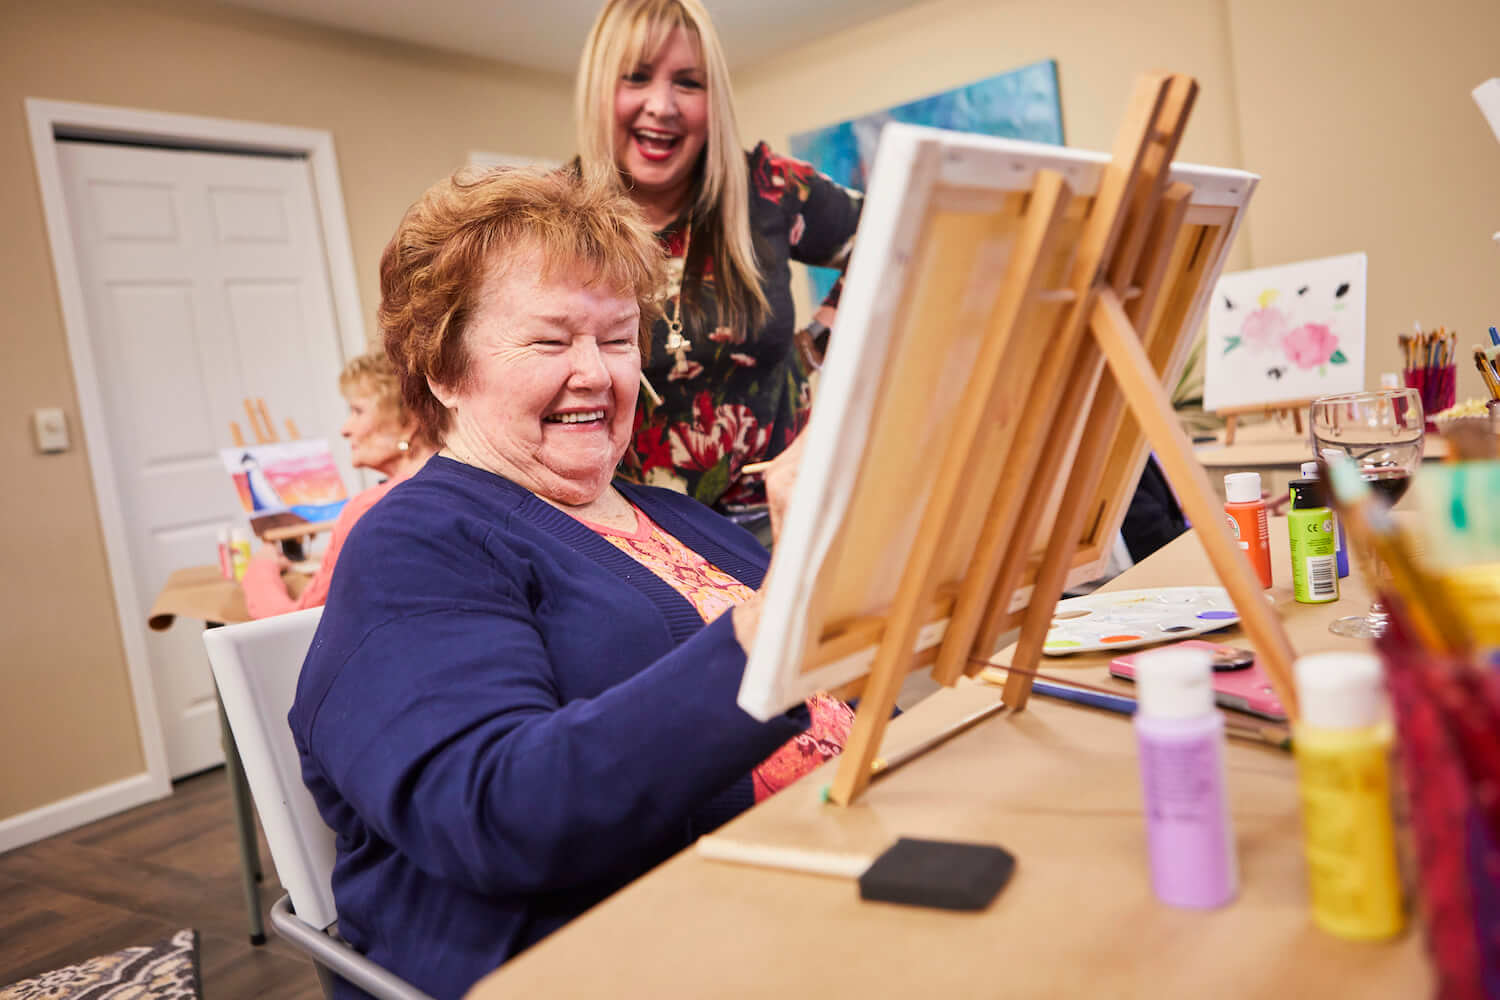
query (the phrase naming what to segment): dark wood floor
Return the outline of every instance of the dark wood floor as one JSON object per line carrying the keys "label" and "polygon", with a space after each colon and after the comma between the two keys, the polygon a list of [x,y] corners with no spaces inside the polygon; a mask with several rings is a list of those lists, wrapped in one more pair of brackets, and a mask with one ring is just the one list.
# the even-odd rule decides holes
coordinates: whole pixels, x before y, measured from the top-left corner
{"label": "dark wood floor", "polygon": [[[0,986],[124,947],[153,943],[187,926],[199,930],[204,1000],[318,1000],[322,996],[312,964],[267,928],[268,942],[258,947],[250,945],[231,803],[222,767],[178,782],[171,797],[0,855]],[[262,914],[282,894],[262,839],[261,856],[266,872],[261,894]]]}

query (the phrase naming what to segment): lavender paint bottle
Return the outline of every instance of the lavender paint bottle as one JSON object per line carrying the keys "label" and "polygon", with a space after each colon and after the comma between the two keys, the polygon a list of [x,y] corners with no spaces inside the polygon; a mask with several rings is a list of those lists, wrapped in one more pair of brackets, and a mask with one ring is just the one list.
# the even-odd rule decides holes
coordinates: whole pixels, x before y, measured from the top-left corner
{"label": "lavender paint bottle", "polygon": [[1231,902],[1238,892],[1238,874],[1229,813],[1224,760],[1224,721],[1214,705],[1211,658],[1205,650],[1167,649],[1141,655],[1137,661],[1137,712],[1134,719],[1140,757],[1152,885],[1157,898],[1171,906],[1211,909]]}

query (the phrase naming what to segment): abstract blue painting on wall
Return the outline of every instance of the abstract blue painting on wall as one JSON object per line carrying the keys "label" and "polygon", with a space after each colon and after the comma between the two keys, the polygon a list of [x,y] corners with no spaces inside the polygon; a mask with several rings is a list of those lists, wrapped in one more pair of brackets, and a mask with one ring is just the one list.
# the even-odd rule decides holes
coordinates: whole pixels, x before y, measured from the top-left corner
{"label": "abstract blue painting on wall", "polygon": [[[987,79],[847,121],[790,136],[790,153],[847,187],[864,190],[882,127],[892,121],[1061,145],[1064,140],[1055,60],[1045,60]],[[810,267],[814,302],[821,302],[837,277],[837,271]]]}

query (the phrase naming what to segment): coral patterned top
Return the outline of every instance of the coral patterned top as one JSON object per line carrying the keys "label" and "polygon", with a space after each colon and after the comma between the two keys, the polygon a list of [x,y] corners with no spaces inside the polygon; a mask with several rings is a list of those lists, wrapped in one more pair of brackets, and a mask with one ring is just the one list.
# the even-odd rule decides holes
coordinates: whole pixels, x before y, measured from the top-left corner
{"label": "coral patterned top", "polygon": [[[717,567],[662,528],[635,507],[638,528],[631,534],[587,521],[583,523],[662,579],[690,603],[707,624],[734,606],[750,598],[755,591]],[[840,753],[848,739],[855,715],[848,705],[821,691],[806,700],[812,724],[756,767],[751,774],[757,804]]]}

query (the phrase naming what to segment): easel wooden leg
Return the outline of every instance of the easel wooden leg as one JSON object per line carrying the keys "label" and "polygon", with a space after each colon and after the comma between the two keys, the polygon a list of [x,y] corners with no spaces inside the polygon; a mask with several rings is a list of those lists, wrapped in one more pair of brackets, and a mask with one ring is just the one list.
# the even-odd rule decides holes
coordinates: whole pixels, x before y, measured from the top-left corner
{"label": "easel wooden leg", "polygon": [[1276,693],[1292,719],[1297,717],[1295,690],[1290,679],[1294,652],[1279,620],[1264,598],[1259,583],[1229,534],[1206,473],[1194,457],[1191,446],[1157,379],[1131,322],[1112,289],[1099,294],[1090,326],[1118,384],[1163,466],[1168,479],[1203,544],[1218,577],[1230,595]]}
{"label": "easel wooden leg", "polygon": [[[1054,541],[1047,549],[1023,623],[1011,665],[1033,672],[1039,663],[1057,600],[1061,597],[1086,522],[1095,512],[1098,488],[1107,464],[1105,450],[1112,439],[1122,402],[1119,392],[1107,378],[1099,383],[1091,411],[1091,421],[1078,448],[1060,510],[1054,523]],[[1016,670],[1007,674],[1004,699],[1017,712],[1025,707],[1033,678]],[[1091,351],[1095,368],[1102,367],[1103,360]]]}
{"label": "easel wooden leg", "polygon": [[1231,414],[1226,417],[1224,445],[1228,446],[1234,443],[1236,428],[1238,419],[1236,414]]}

